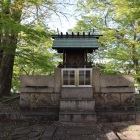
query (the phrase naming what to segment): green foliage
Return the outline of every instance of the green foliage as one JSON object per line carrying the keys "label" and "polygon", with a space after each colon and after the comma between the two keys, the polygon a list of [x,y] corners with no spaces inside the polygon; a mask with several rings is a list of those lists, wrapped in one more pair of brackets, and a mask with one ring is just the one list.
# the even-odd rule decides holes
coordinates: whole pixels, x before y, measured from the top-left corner
{"label": "green foliage", "polygon": [[[14,68],[13,75],[13,83],[12,90],[15,91],[13,92],[18,91],[19,87],[20,75],[48,75],[53,74],[54,68],[56,67],[57,63],[56,61],[55,63],[55,53],[53,53],[51,49],[52,43],[51,37],[50,36],[41,25],[36,25],[26,32],[21,32],[20,35],[20,39],[18,43],[18,47],[16,52]],[[34,27],[34,31],[33,29]]]}
{"label": "green foliage", "polygon": [[[53,70],[57,63],[55,60],[57,58],[50,48],[52,44],[51,36],[50,38],[51,32],[47,27],[46,20],[43,20],[49,18],[52,13],[52,12],[56,10],[55,0],[26,0],[28,1],[22,0],[3,0],[1,1],[0,2],[0,71],[0,76],[2,75],[1,71],[6,67],[2,67],[4,60],[3,60],[5,55],[10,60],[10,56],[12,55],[14,60],[15,57],[14,65],[14,69],[12,65],[11,67],[10,76],[4,75],[4,79],[6,77],[12,77],[12,72],[11,72],[13,69],[12,90],[14,92],[18,92],[19,88],[19,79],[20,75],[44,75],[49,75],[53,73]],[[2,82],[3,84],[3,80],[1,80],[0,85],[0,97],[1,95],[1,86],[6,87],[5,85],[1,85]],[[8,63],[3,65],[8,67],[5,69],[9,69],[9,65]],[[4,83],[8,84],[6,82],[10,83],[9,79]],[[10,61],[6,61],[9,62],[10,64]]]}
{"label": "green foliage", "polygon": [[[93,31],[90,29],[98,29],[99,33],[104,35],[98,40],[101,44],[99,53],[100,59],[104,59],[105,63],[100,63],[98,64],[101,69],[103,74],[107,74],[107,73],[111,74],[115,73],[122,74],[131,74],[135,76],[137,82],[140,82],[140,75],[139,77],[140,71],[140,17],[140,10],[139,5],[140,7],[140,2],[138,1],[126,0],[108,0],[104,1],[96,0],[79,0],[78,3],[78,10],[80,10],[81,14],[81,18],[77,23],[76,27],[73,29],[77,32],[78,31]],[[97,60],[94,59],[95,64]],[[94,32],[94,34],[98,34],[96,33]]]}

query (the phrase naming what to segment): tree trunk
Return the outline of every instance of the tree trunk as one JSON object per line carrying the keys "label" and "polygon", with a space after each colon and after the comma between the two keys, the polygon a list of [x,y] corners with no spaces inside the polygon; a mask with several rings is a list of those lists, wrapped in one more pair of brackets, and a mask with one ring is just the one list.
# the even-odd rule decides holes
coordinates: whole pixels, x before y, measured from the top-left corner
{"label": "tree trunk", "polygon": [[[7,96],[11,95],[12,78],[13,72],[14,61],[15,53],[17,46],[17,42],[18,32],[20,32],[20,29],[18,29],[18,30],[9,25],[8,28],[3,25],[6,24],[2,21],[1,39],[0,43],[1,42],[2,49],[0,49],[0,59],[1,57],[0,66],[0,96],[4,95]],[[24,0],[14,0],[14,4],[11,5],[11,0],[7,0],[3,2],[2,12],[3,20],[5,20],[11,22],[13,25],[13,22],[17,24],[17,23],[20,24],[20,19],[21,17]]]}
{"label": "tree trunk", "polygon": [[[134,43],[131,47],[131,51],[133,64],[134,66],[135,74],[138,75],[140,71],[139,68],[139,60],[137,56],[136,50],[136,46]],[[136,35],[137,37],[136,32],[133,38],[134,41],[136,41]],[[138,77],[136,77],[137,82],[139,82],[140,84],[140,78]]]}
{"label": "tree trunk", "polygon": [[[2,29],[1,24],[2,26],[2,22],[1,13],[0,16],[0,66],[1,66],[2,54],[3,53],[2,46]],[[0,68],[1,70],[1,67]]]}
{"label": "tree trunk", "polygon": [[13,69],[14,61],[16,46],[17,44],[16,37],[14,36],[11,37],[9,37],[9,41],[6,46],[8,46],[8,52],[6,51],[4,51],[1,64],[0,80],[1,85],[0,92],[1,96],[2,95],[8,96],[11,95],[11,87],[12,79]]}
{"label": "tree trunk", "polygon": [[[0,66],[1,66],[2,55],[3,57],[2,53],[3,55],[2,44],[2,37],[0,33]],[[2,67],[0,67],[0,68],[1,68]]]}
{"label": "tree trunk", "polygon": [[[0,74],[1,75],[2,69],[1,65],[2,65],[3,51],[2,46],[2,36],[0,34]],[[1,77],[0,75],[0,97],[2,96],[1,88],[2,86]]]}
{"label": "tree trunk", "polygon": [[[3,54],[2,56],[3,53],[2,46],[2,40],[1,29],[0,32],[0,73],[1,71],[1,64]],[[0,91],[0,93],[0,98],[2,95]],[[1,88],[1,82],[0,84],[0,90]]]}

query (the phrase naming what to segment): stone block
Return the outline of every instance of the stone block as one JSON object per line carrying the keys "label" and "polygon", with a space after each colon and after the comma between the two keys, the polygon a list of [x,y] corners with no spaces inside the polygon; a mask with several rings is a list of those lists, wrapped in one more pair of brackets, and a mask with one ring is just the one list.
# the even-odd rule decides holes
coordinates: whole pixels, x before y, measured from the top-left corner
{"label": "stone block", "polygon": [[60,94],[53,93],[52,95],[51,93],[51,97],[52,105],[56,105],[55,106],[57,105],[59,108],[60,102]]}
{"label": "stone block", "polygon": [[64,121],[65,122],[96,122],[96,114],[93,112],[60,112],[59,115],[59,121],[63,121],[62,122]]}
{"label": "stone block", "polygon": [[54,92],[60,94],[61,88],[59,87],[54,87]]}
{"label": "stone block", "polygon": [[74,117],[71,117],[73,122],[83,122],[84,120],[84,116],[81,114],[73,114],[72,116]]}
{"label": "stone block", "polygon": [[100,108],[105,106],[105,99],[104,95],[106,94],[100,94],[102,93],[98,94],[94,94],[95,103],[95,107],[100,107]]}
{"label": "stone block", "polygon": [[85,118],[85,122],[89,122],[87,121],[92,122],[96,122],[97,121],[96,118],[96,114],[88,114],[90,115],[86,115]]}
{"label": "stone block", "polygon": [[105,101],[105,106],[111,107],[112,106],[119,106],[121,103],[120,99],[121,100],[120,94],[116,93],[108,93],[110,94],[106,94],[104,95]]}
{"label": "stone block", "polygon": [[93,100],[86,100],[82,101],[78,101],[77,106],[78,110],[86,110],[89,111],[87,110],[94,111],[95,107],[95,101]]}
{"label": "stone block", "polygon": [[55,70],[54,77],[54,92],[60,92],[61,82],[61,69],[60,68],[56,68]]}
{"label": "stone block", "polygon": [[100,69],[98,68],[93,68],[92,73],[92,79],[94,90],[96,93],[100,92]]}
{"label": "stone block", "polygon": [[70,100],[60,100],[60,110],[63,111],[61,110],[66,111],[70,111],[71,109],[71,111],[75,110],[76,112],[76,110],[81,111],[88,111],[86,110],[94,111],[95,105],[95,101],[93,100],[72,100],[68,99]]}
{"label": "stone block", "polygon": [[75,102],[71,100],[67,101],[63,100],[60,100],[60,110],[63,111],[72,110],[76,110],[76,102]]}
{"label": "stone block", "polygon": [[121,105],[126,106],[135,106],[135,98],[134,94],[130,93],[124,94],[126,93],[122,93],[121,96]]}
{"label": "stone block", "polygon": [[40,93],[32,93],[31,96],[30,106],[31,108],[44,107],[59,106],[60,98],[60,94],[50,93],[52,94]]}
{"label": "stone block", "polygon": [[30,93],[20,93],[20,107],[30,107],[31,95]]}
{"label": "stone block", "polygon": [[66,122],[70,122],[71,120],[71,116],[68,114],[59,114],[59,121]]}
{"label": "stone block", "polygon": [[31,87],[35,86],[40,87],[38,86],[43,87],[54,87],[54,76],[21,76],[20,79],[21,87]]}
{"label": "stone block", "polygon": [[39,93],[41,94],[36,93],[32,93],[31,95],[31,99],[30,106],[31,108],[42,107],[46,107],[51,105],[51,94],[45,94]]}
{"label": "stone block", "polygon": [[101,83],[101,87],[134,87],[134,77],[130,75],[104,75],[106,76],[102,76],[100,77]]}
{"label": "stone block", "polygon": [[86,98],[88,99],[89,98],[93,99],[93,91],[92,87],[62,87],[61,90],[61,98],[71,98],[69,99],[75,98],[79,99]]}

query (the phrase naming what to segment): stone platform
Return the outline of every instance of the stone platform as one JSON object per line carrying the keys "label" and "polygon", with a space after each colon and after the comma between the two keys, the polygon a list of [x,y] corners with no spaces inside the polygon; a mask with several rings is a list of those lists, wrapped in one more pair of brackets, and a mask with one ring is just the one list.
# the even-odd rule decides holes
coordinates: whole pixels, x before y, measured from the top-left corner
{"label": "stone platform", "polygon": [[93,88],[91,87],[68,87],[62,87],[61,90],[60,108],[59,117],[59,121],[66,122],[96,122],[95,104],[95,101],[93,97]]}
{"label": "stone platform", "polygon": [[[112,121],[125,121],[129,120],[134,121],[136,116],[135,113],[135,99],[134,77],[130,75],[100,75],[100,70],[97,68],[92,68],[91,85],[77,85],[79,84],[71,85],[62,85],[62,74],[61,68],[56,68],[53,76],[21,76],[20,99],[20,108],[28,108],[31,110],[47,110],[45,112],[55,112],[56,108],[59,113],[59,117],[61,121],[92,121],[99,121],[103,122]],[[97,114],[97,119],[96,117]]]}

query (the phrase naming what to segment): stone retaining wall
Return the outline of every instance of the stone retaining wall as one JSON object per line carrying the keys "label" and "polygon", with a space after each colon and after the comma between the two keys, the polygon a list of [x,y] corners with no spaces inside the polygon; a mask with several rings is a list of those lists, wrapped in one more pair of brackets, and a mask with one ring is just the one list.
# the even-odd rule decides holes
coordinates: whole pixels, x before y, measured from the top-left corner
{"label": "stone retaining wall", "polygon": [[[92,80],[93,84],[91,88],[81,87],[72,87],[74,88],[67,87],[63,87],[63,91],[61,85],[61,70],[62,69],[58,68],[55,71],[54,76],[21,76],[20,102],[20,106],[23,108],[28,108],[32,109],[39,108],[51,108],[58,108],[59,111],[60,105],[60,100],[64,98],[70,100],[71,100],[76,97],[77,98],[82,100],[83,97],[83,99],[87,99],[93,97],[94,99],[95,106],[94,108],[97,113],[101,111],[106,111],[104,112],[111,111],[109,112],[120,111],[135,111],[134,83],[134,79],[132,76],[128,75],[122,75],[124,76],[116,75],[106,75],[104,76],[100,75],[100,70],[97,68],[93,68],[92,75]],[[128,115],[124,113],[125,114],[123,118],[127,118]],[[109,118],[108,113],[104,116]],[[70,103],[79,103],[74,101]],[[120,114],[120,118],[121,118],[121,112]],[[119,116],[119,113],[118,115],[116,118]]]}
{"label": "stone retaining wall", "polygon": [[60,95],[60,69],[56,69],[55,72],[54,76],[21,76],[21,82],[20,93],[21,91],[20,98],[20,106],[23,108],[31,108],[29,109],[38,108],[43,108],[58,107],[59,109]]}
{"label": "stone retaining wall", "polygon": [[108,75],[104,76],[100,76],[100,93],[96,93],[94,94],[95,100],[95,106],[96,110],[134,110],[135,106],[134,87],[134,78],[132,76],[128,75]]}

